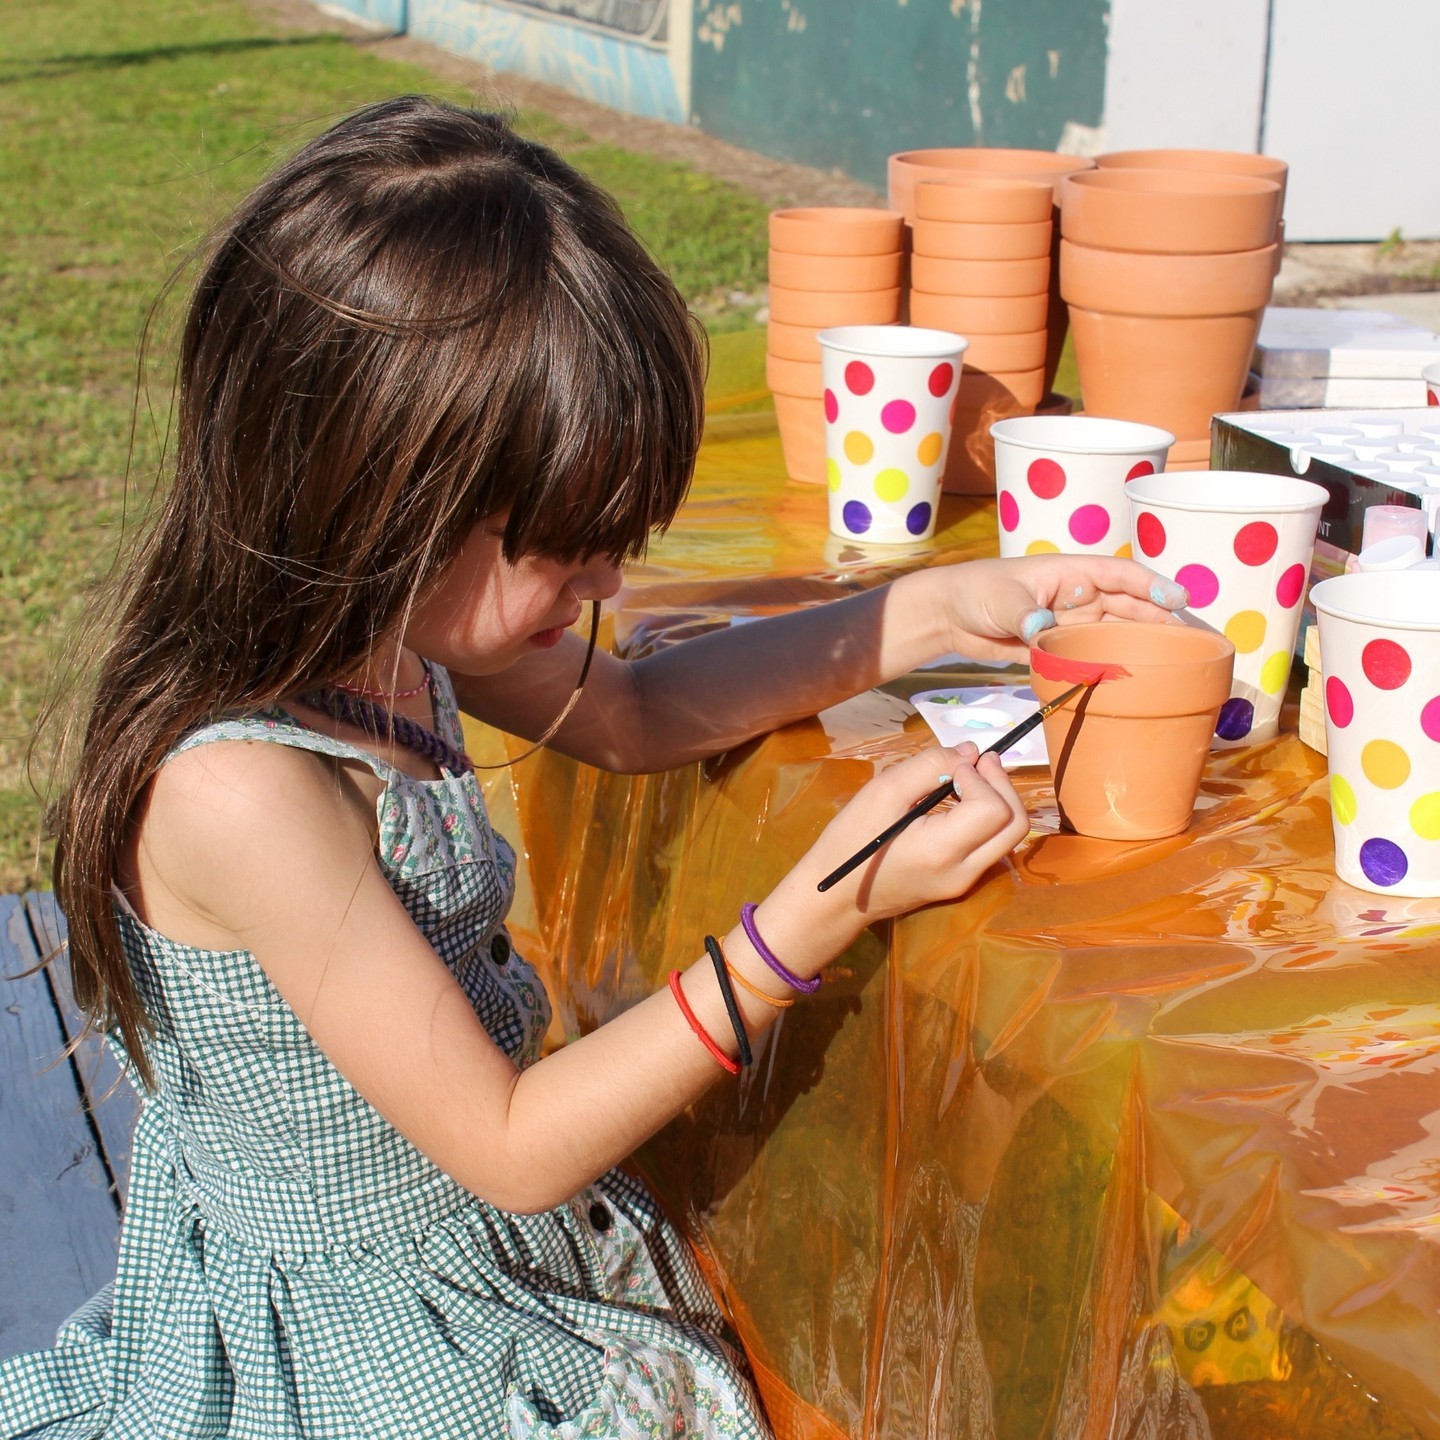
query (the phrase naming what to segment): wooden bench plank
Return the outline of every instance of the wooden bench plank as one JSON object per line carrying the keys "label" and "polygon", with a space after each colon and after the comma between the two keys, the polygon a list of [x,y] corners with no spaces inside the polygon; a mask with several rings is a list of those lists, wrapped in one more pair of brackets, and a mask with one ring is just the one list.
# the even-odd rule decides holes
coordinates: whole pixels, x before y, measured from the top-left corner
{"label": "wooden bench plank", "polygon": [[120,1216],[95,1131],[87,1116],[78,1071],[64,1055],[66,1037],[47,975],[34,969],[41,957],[23,902],[17,896],[0,897],[0,1149],[0,1355],[49,1345],[61,1320],[114,1276]]}
{"label": "wooden bench plank", "polygon": [[[108,1170],[116,1200],[123,1213],[123,1198],[128,1181],[133,1133],[138,1110],[138,1098],[103,1039],[92,1031],[86,1032],[85,1023],[72,998],[68,960],[62,955],[46,972],[68,1042],[81,1035],[74,1057],[91,1123],[98,1133],[102,1162]],[[41,954],[52,954],[65,941],[65,921],[51,893],[29,892],[23,899],[34,939]]]}

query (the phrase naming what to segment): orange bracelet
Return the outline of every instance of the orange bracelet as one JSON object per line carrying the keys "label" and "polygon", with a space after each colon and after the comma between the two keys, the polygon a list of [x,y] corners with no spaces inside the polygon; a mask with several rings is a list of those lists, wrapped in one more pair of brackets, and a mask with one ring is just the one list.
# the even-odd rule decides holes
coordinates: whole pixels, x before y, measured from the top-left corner
{"label": "orange bracelet", "polygon": [[680,984],[681,972],[673,969],[669,977],[669,988],[690,1028],[715,1060],[730,1074],[738,1076],[741,1068],[738,1062],[728,1057],[712,1039],[698,1020],[685,997]]}
{"label": "orange bracelet", "polygon": [[727,957],[725,964],[725,968],[730,977],[744,989],[766,1004],[778,1008],[788,1008],[795,1003],[795,998],[778,998],[768,994],[751,983],[729,962]]}

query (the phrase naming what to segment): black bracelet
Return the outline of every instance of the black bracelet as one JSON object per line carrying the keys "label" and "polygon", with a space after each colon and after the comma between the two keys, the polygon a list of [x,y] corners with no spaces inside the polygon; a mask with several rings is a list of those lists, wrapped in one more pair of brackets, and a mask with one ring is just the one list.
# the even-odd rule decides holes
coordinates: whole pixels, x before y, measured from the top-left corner
{"label": "black bracelet", "polygon": [[737,1043],[741,1067],[751,1066],[753,1058],[749,1038],[741,1015],[719,943],[713,935],[705,935],[704,940],[705,947],[714,967],[717,979]]}

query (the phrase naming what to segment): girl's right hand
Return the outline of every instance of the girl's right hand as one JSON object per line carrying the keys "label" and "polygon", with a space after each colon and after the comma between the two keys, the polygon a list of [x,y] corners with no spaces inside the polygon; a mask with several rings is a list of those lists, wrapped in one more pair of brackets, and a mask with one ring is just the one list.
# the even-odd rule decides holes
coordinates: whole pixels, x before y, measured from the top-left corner
{"label": "girl's right hand", "polygon": [[[757,917],[762,933],[791,936],[791,954],[813,959],[806,973],[821,969],[871,923],[964,894],[988,868],[1010,852],[1029,832],[1029,816],[996,755],[980,757],[976,746],[968,742],[954,749],[932,746],[880,772],[838,813],[799,863],[761,905]],[[817,884],[938,785],[945,774],[951,776],[959,800],[947,802],[919,818],[827,892],[818,892]]]}

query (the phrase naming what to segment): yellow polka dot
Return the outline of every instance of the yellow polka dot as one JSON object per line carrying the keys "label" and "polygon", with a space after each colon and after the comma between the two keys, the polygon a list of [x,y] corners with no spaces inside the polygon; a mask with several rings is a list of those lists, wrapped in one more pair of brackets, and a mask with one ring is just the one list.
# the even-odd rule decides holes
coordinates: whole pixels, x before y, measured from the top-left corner
{"label": "yellow polka dot", "polygon": [[1412,806],[1409,815],[1411,827],[1423,840],[1440,840],[1440,792],[1431,792],[1419,797]]}
{"label": "yellow polka dot", "polygon": [[1349,825],[1354,821],[1357,809],[1356,797],[1350,784],[1340,775],[1332,774],[1330,778],[1331,804],[1335,819],[1342,825]]}
{"label": "yellow polka dot", "polygon": [[874,444],[868,435],[859,431],[850,431],[844,438],[843,446],[846,457],[854,464],[862,465],[870,461],[874,453]]}
{"label": "yellow polka dot", "polygon": [[892,467],[880,471],[874,478],[874,491],[881,500],[892,502],[902,499],[909,489],[909,479],[904,471]]}
{"label": "yellow polka dot", "polygon": [[1059,546],[1047,540],[1036,540],[1029,543],[1025,553],[1031,555],[1049,553],[1058,553]]}
{"label": "yellow polka dot", "polygon": [[1131,543],[1127,542],[1119,547],[1114,553],[1117,558],[1133,558],[1133,551]]}
{"label": "yellow polka dot", "polygon": [[827,462],[827,476],[828,486],[831,491],[839,491],[841,484],[841,472],[837,462],[830,458]]}
{"label": "yellow polka dot", "polygon": [[1239,611],[1225,624],[1224,632],[1239,654],[1249,654],[1258,649],[1264,641],[1266,626],[1265,617],[1259,611]]}
{"label": "yellow polka dot", "polygon": [[1261,669],[1259,683],[1265,693],[1275,695],[1283,691],[1287,683],[1291,665],[1291,653],[1287,651],[1277,651],[1267,659]]}
{"label": "yellow polka dot", "polygon": [[943,438],[939,432],[932,432],[922,439],[917,449],[917,458],[922,466],[931,466],[939,460],[944,444]]}
{"label": "yellow polka dot", "polygon": [[1361,753],[1361,763],[1364,773],[1371,782],[1380,788],[1393,789],[1404,783],[1409,776],[1411,767],[1408,755],[1399,745],[1387,740],[1373,740],[1365,745]]}

